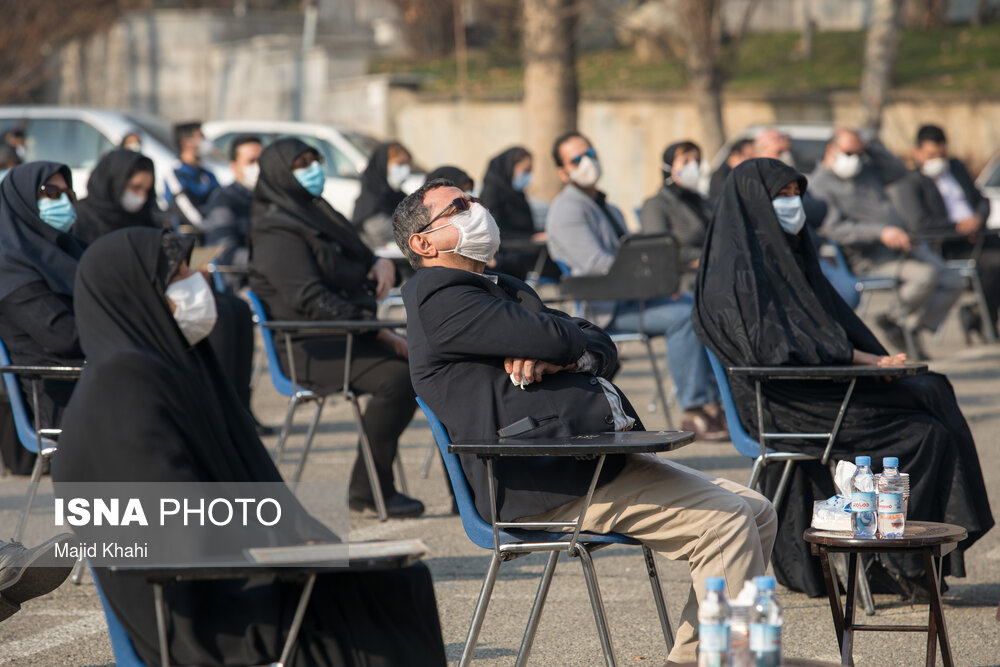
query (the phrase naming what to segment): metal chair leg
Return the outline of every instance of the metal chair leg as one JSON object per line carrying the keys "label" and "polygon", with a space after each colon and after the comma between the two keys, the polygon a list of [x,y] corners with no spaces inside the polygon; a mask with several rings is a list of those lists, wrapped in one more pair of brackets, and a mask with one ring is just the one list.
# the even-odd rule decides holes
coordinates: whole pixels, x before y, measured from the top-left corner
{"label": "metal chair leg", "polygon": [[432,441],[429,447],[428,447],[420,473],[420,477],[423,479],[427,478],[429,474],[429,470],[433,460],[438,451],[436,444]]}
{"label": "metal chair leg", "polygon": [[360,448],[380,521],[386,521],[388,517],[380,482],[378,477],[372,450],[364,428],[360,407],[356,396],[352,393],[348,392],[346,396],[353,409],[354,416],[360,439]]}
{"label": "metal chair leg", "polygon": [[755,460],[752,467],[750,478],[748,482],[747,487],[753,490],[756,490],[761,476],[765,467],[764,457],[758,456]]}
{"label": "metal chair leg", "polygon": [[602,648],[608,667],[617,667],[614,650],[606,617],[606,613],[600,591],[596,573],[590,553],[585,547],[579,547],[576,554],[580,559],[584,574]]}
{"label": "metal chair leg", "polygon": [[979,307],[983,325],[985,340],[990,344],[996,343],[997,341],[994,325],[978,271],[974,269],[968,274],[973,287]]}
{"label": "metal chair leg", "polygon": [[664,388],[662,378],[651,339],[647,336],[644,341],[650,361],[652,371],[656,385],[656,389],[663,411],[667,424],[668,429],[672,430],[674,428],[669,407],[667,394]]}
{"label": "metal chair leg", "polygon": [[786,492],[790,479],[793,466],[795,462],[794,460],[788,460],[786,462],[777,488],[772,504],[776,510],[779,507],[782,499]]}
{"label": "metal chair leg", "polygon": [[655,604],[668,653],[672,650],[674,643],[674,637],[663,595],[662,589],[658,574],[658,571],[653,552],[645,543],[642,547],[644,559],[653,594]]}
{"label": "metal chair leg", "polygon": [[13,535],[10,541],[20,543],[22,535],[27,523],[40,481],[45,462],[48,461],[55,449],[53,448],[39,450],[33,469],[26,500],[25,507],[19,519]]}
{"label": "metal chair leg", "polygon": [[73,584],[77,586],[81,585],[83,572],[85,571],[83,557],[77,560],[71,572],[71,580]]}
{"label": "metal chair leg", "polygon": [[295,411],[300,398],[297,392],[289,399],[288,407],[286,411],[286,416],[276,446],[273,458],[276,465],[280,463],[280,459],[282,454],[288,437],[290,433]]}
{"label": "metal chair leg", "polygon": [[466,667],[471,663],[472,657],[491,597],[501,561],[499,555],[494,552],[478,598],[462,655],[459,662],[459,667]]}
{"label": "metal chair leg", "polygon": [[401,454],[397,449],[397,454],[394,460],[395,472],[396,479],[398,483],[400,491],[405,495],[409,495],[408,487],[401,455]]}
{"label": "metal chair leg", "polygon": [[538,590],[535,597],[520,649],[516,660],[515,667],[522,667],[527,664],[539,621],[559,556],[560,551],[551,551],[545,569],[540,580]]}
{"label": "metal chair leg", "polygon": [[303,446],[303,450],[295,471],[293,478],[293,483],[297,484],[300,480],[308,456],[313,442],[323,408],[325,404],[325,397],[315,397],[316,406],[313,417],[308,428]]}

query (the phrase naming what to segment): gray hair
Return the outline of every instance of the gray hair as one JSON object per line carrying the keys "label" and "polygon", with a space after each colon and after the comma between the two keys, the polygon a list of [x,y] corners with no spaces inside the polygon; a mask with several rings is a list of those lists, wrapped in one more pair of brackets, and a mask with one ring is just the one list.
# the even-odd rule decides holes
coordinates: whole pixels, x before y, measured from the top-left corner
{"label": "gray hair", "polygon": [[427,193],[433,190],[444,187],[457,187],[452,181],[445,179],[434,179],[427,182],[413,193],[405,197],[395,210],[392,217],[394,241],[414,269],[419,269],[422,265],[422,258],[411,250],[409,244],[409,238],[430,223],[430,212],[424,205],[424,198]]}

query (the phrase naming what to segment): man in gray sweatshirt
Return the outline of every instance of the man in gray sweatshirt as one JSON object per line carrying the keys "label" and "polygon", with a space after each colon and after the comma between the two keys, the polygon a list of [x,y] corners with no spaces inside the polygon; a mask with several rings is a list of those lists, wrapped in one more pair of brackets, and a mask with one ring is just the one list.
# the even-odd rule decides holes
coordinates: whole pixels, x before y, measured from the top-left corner
{"label": "man in gray sweatshirt", "polygon": [[820,235],[841,245],[855,273],[894,277],[900,281],[897,303],[891,311],[876,320],[889,342],[896,347],[905,347],[903,329],[914,332],[937,330],[959,297],[963,284],[961,275],[947,268],[943,259],[924,244],[915,241],[908,231],[908,223],[892,204],[885,190],[886,185],[904,176],[907,172],[903,164],[878,144],[868,146],[855,130],[837,129],[827,146],[824,159],[809,177],[809,188],[813,195],[827,203],[828,212],[819,229]]}
{"label": "man in gray sweatshirt", "polygon": [[[606,201],[605,194],[596,188],[601,172],[596,152],[586,138],[578,132],[570,132],[556,140],[552,151],[558,174],[565,185],[549,207],[546,223],[549,253],[554,260],[568,266],[573,276],[606,274],[614,262],[622,239],[629,233],[620,210]],[[682,429],[694,431],[700,439],[723,440],[729,437],[719,403],[720,397],[703,345],[694,333],[691,318],[692,298],[688,293],[646,302],[642,326],[647,334],[666,336],[668,365],[677,390],[678,402],[683,410]],[[638,301],[610,302],[588,302],[585,317],[609,331],[636,332],[639,326],[639,305]]]}

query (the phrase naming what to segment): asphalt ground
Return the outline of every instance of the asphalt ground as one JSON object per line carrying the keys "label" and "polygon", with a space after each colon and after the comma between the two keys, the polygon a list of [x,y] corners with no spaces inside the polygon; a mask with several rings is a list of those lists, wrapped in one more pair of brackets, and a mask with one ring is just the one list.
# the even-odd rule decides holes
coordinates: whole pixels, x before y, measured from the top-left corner
{"label": "asphalt ground", "polygon": [[[411,493],[426,503],[428,512],[419,519],[379,521],[373,514],[350,514],[351,540],[419,538],[430,548],[425,561],[433,573],[439,613],[449,661],[457,663],[490,555],[466,538],[458,517],[450,514],[450,501],[440,460],[433,460],[426,480],[419,474],[432,437],[420,412],[402,438],[400,451]],[[0,665],[33,666],[114,665],[101,608],[89,573],[78,587],[68,582],[49,595],[26,603],[21,611],[0,625]],[[953,317],[938,341],[925,340],[933,370],[946,373],[955,386],[960,403],[975,435],[994,515],[1000,516],[1000,399],[997,389],[1000,375],[1000,346],[964,346]],[[1000,665],[1000,622],[996,621],[1000,591],[1000,531],[994,529],[967,553],[968,577],[950,580],[944,599],[946,620],[957,666]],[[594,554],[619,664],[661,664],[667,658],[639,549],[633,547],[609,547]],[[603,662],[580,566],[564,556],[560,559],[534,645],[531,663],[541,665],[599,665]],[[481,667],[513,664],[544,563],[544,555],[532,555],[503,564],[473,662]],[[778,597],[784,608],[784,655],[837,662],[838,650],[827,599],[813,598],[778,587]],[[326,408],[304,481],[345,483],[355,456],[356,435],[348,406],[334,399]],[[904,633],[858,633],[854,654],[856,665],[923,665],[925,644],[923,635]],[[726,443],[696,443],[669,455],[671,459],[710,473],[746,483],[751,463]],[[623,370],[616,380],[636,405],[645,407],[652,395],[652,378],[640,348],[626,346]],[[675,622],[688,592],[687,566],[656,557],[670,613]],[[888,595],[876,595],[877,622],[918,624],[926,621],[926,607],[903,603]],[[281,424],[287,401],[273,390],[266,372],[258,379],[253,407],[264,424]],[[0,482],[0,524],[11,533],[22,504],[25,479]],[[286,476],[292,471],[308,419],[302,411],[281,467]],[[648,428],[666,427],[662,413],[643,414]],[[42,537],[30,523],[26,543]],[[38,503],[42,507],[50,497],[43,487]],[[272,448],[275,437],[264,440]]]}

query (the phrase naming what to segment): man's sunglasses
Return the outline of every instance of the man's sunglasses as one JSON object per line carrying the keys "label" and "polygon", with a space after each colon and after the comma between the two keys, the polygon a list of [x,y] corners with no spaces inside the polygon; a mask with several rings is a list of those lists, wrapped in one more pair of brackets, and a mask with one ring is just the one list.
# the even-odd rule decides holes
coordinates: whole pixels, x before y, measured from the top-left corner
{"label": "man's sunglasses", "polygon": [[428,223],[419,229],[416,233],[420,233],[440,218],[446,217],[450,217],[459,213],[469,210],[474,203],[483,204],[481,200],[475,197],[460,197],[455,199],[438,214],[431,219]]}
{"label": "man's sunglasses", "polygon": [[569,161],[574,165],[578,165],[584,157],[588,157],[592,159],[596,159],[596,151],[591,147],[585,152],[573,158]]}
{"label": "man's sunglasses", "polygon": [[64,192],[67,194],[71,202],[76,203],[77,199],[73,190],[69,188],[63,188],[59,186],[50,184],[41,185],[40,194],[49,199],[54,200],[58,200]]}

